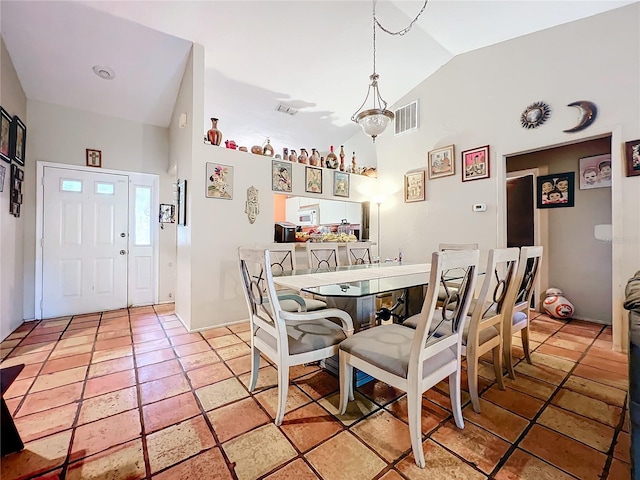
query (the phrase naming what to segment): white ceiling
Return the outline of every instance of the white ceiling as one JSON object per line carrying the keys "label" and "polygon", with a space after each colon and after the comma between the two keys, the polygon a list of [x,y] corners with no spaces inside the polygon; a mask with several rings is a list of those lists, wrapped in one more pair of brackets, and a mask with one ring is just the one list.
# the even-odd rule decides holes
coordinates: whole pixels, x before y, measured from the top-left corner
{"label": "white ceiling", "polygon": [[[233,139],[240,145],[262,144],[268,136],[278,152],[282,146],[327,149],[350,138],[359,128],[349,120],[364,99],[372,69],[372,2],[368,0],[224,1],[0,1],[1,33],[28,98],[167,127],[192,41],[204,45],[206,54],[204,135],[210,124],[208,117],[218,117],[223,139]],[[466,1],[430,0],[424,13],[407,36],[393,36],[377,31],[377,63],[381,95],[391,105],[456,55],[628,4],[638,0]],[[403,29],[422,7],[422,0],[378,1],[377,19],[390,30]],[[93,65],[107,65],[115,71],[115,79],[106,82],[92,73]],[[297,115],[290,116],[274,111],[280,102],[301,109]]]}

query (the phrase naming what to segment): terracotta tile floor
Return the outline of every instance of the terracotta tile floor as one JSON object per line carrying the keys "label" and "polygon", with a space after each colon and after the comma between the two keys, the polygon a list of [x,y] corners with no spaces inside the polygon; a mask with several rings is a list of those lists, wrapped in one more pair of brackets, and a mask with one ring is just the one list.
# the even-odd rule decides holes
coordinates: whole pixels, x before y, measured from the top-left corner
{"label": "terracotta tile floor", "polygon": [[[531,323],[534,366],[521,361],[516,367],[517,381],[505,380],[507,391],[498,390],[490,363],[481,365],[482,414],[475,414],[464,391],[466,429],[460,431],[453,423],[445,381],[424,394],[422,424],[427,465],[423,471],[415,466],[409,441],[405,395],[377,380],[358,389],[346,415],[337,416],[338,380],[315,365],[292,368],[287,409],[281,428],[272,424],[277,399],[275,368],[263,360],[256,393],[246,391],[250,368],[247,323],[189,335],[173,313],[173,304],[26,323],[1,343],[2,367],[25,362],[26,367],[4,397],[26,444],[24,451],[1,458],[1,479],[36,479],[288,479],[362,480],[373,479],[480,479],[513,480],[589,479],[620,480],[630,477],[628,419],[626,408],[627,355],[611,352],[611,328],[577,321],[563,322],[535,313]],[[516,356],[522,357],[522,349],[515,347]]]}

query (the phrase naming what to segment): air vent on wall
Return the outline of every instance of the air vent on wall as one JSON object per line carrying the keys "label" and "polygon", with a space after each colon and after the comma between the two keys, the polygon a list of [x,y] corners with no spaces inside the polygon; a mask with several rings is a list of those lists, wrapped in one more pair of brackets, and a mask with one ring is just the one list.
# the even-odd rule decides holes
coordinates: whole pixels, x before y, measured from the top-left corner
{"label": "air vent on wall", "polygon": [[283,104],[278,104],[276,108],[276,111],[290,115],[294,115],[298,113],[299,110],[293,107],[288,106]]}
{"label": "air vent on wall", "polygon": [[417,100],[407,105],[399,108],[395,112],[395,128],[394,133],[397,135],[418,129],[418,102]]}

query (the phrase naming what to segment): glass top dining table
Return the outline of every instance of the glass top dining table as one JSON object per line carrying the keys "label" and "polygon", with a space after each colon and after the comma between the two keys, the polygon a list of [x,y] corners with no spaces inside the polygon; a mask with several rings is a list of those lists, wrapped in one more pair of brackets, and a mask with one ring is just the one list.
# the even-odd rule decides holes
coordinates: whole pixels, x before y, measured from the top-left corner
{"label": "glass top dining table", "polygon": [[274,272],[274,283],[286,287],[309,293],[326,297],[347,297],[354,298],[381,294],[411,287],[429,284],[430,270],[430,264],[404,264],[393,262],[383,263],[345,266],[330,268],[306,269],[298,269],[287,272]]}

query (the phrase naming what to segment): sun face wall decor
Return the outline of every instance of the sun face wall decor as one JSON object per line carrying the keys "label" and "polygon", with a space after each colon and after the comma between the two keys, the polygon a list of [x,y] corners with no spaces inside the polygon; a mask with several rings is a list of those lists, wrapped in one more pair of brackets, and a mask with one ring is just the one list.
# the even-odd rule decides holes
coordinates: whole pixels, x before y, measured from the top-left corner
{"label": "sun face wall decor", "polygon": [[549,118],[551,111],[550,107],[545,102],[535,102],[527,107],[521,115],[520,119],[522,127],[528,129],[535,128],[543,124]]}

